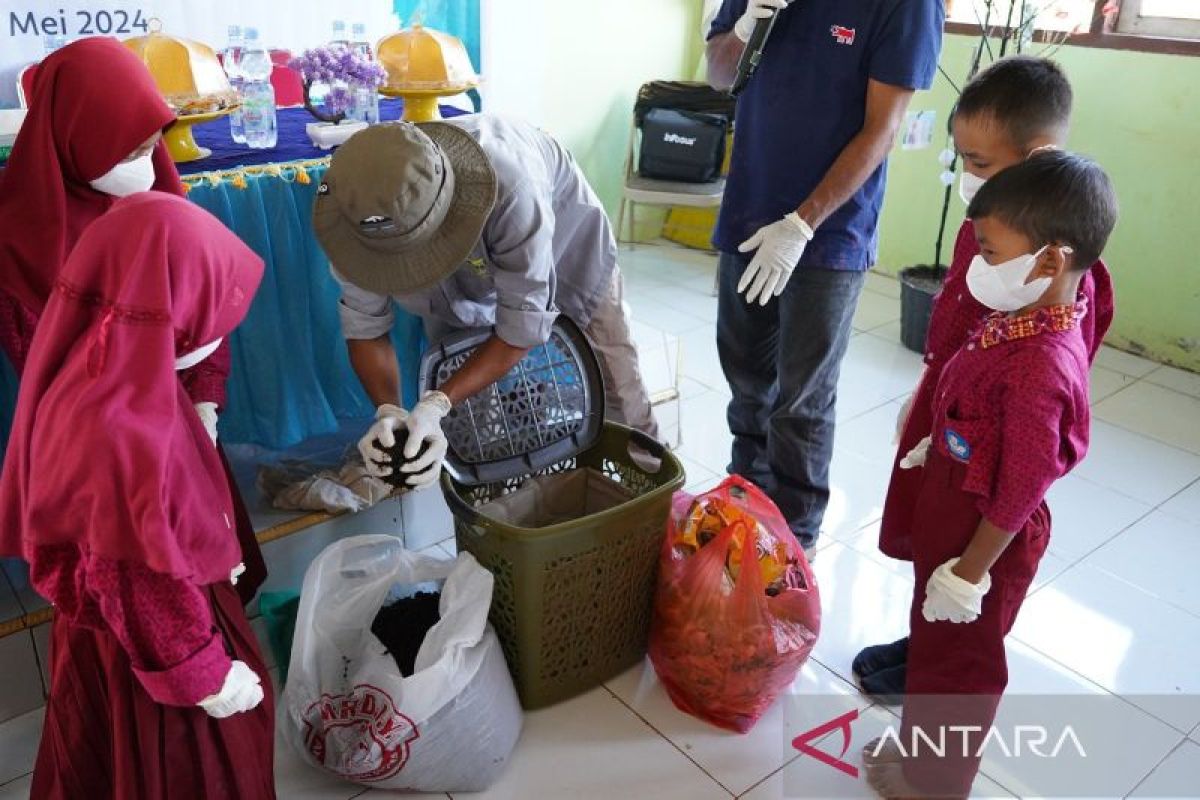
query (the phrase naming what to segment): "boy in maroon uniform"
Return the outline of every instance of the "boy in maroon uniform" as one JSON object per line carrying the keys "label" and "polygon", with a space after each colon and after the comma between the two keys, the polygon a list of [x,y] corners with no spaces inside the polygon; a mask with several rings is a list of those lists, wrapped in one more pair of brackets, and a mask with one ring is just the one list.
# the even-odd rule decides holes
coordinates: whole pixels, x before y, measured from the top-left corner
{"label": "boy in maroon uniform", "polygon": [[[998,61],[978,74],[964,89],[951,120],[955,145],[964,163],[960,194],[968,204],[982,185],[995,174],[1037,152],[1062,146],[1067,136],[1072,104],[1072,89],[1061,69],[1048,59],[1016,56]],[[927,367],[913,396],[905,405],[897,422],[899,443],[881,524],[880,550],[895,559],[911,560],[911,514],[921,478],[920,471],[904,469],[903,458],[930,431],[934,406],[934,392],[946,363],[965,344],[970,333],[990,311],[969,293],[966,281],[969,264],[980,252],[971,220],[962,223],[946,279],[935,303],[928,330],[925,360]],[[893,643],[865,648],[854,661],[853,670],[865,691],[888,703],[898,703],[904,689],[908,638]],[[1089,359],[1093,359],[1113,318],[1114,304],[1111,278],[1103,262],[1096,262],[1080,282],[1080,298],[1088,303],[1089,314],[1080,324]]]}
{"label": "boy in maroon uniform", "polygon": [[913,758],[873,742],[864,754],[869,782],[883,797],[967,796],[979,764],[976,755],[1007,683],[1004,639],[1014,622],[1050,537],[1050,516],[1044,500],[1047,489],[1085,457],[1089,435],[1089,346],[1085,334],[1090,309],[1079,288],[1099,257],[1115,224],[1117,208],[1112,185],[1099,165],[1077,155],[1055,150],[1039,153],[989,179],[968,209],[981,250],[967,269],[966,286],[973,298],[992,311],[942,371],[933,398],[933,421],[925,437],[904,457],[921,478],[911,512],[911,547],[916,583],[910,618],[905,708],[900,742],[911,742],[914,726],[931,735],[950,726],[972,726],[980,731],[964,755],[948,752],[944,758]]}

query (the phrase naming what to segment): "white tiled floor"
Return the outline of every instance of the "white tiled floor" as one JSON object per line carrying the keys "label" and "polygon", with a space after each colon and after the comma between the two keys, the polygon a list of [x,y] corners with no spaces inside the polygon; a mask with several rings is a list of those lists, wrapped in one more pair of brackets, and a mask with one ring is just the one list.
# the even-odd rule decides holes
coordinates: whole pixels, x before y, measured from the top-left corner
{"label": "white tiled floor", "polygon": [[[1009,643],[1010,694],[1119,694],[1127,700],[1120,726],[1126,743],[1120,757],[1093,764],[1116,796],[1181,797],[1200,793],[1200,580],[1200,377],[1106,348],[1093,373],[1093,450],[1078,471],[1054,487],[1050,499],[1056,521],[1050,549]],[[629,798],[783,798],[786,786],[801,787],[806,797],[870,797],[868,787],[792,750],[789,737],[853,708],[860,714],[846,758],[855,763],[860,745],[896,718],[860,695],[851,683],[850,660],[861,647],[904,635],[912,589],[911,567],[882,557],[876,547],[882,500],[893,455],[891,441],[896,411],[921,371],[920,359],[898,345],[899,289],[894,280],[871,274],[859,307],[841,381],[830,509],[815,568],[822,593],[822,632],[812,657],[789,691],[796,699],[772,708],[748,736],[725,733],[676,710],[646,663],[579,698],[529,715],[510,771],[483,798]],[[715,259],[706,254],[641,245],[622,256],[637,343],[647,358],[648,381],[662,383],[671,346],[683,348],[682,456],[693,491],[712,485],[727,467],[730,439],[723,416],[729,395],[717,359],[711,289]],[[41,717],[34,711],[0,725],[0,800],[25,798]],[[325,778],[281,748],[275,769],[281,799],[321,800],[385,795]],[[978,798],[1038,795],[1041,776],[988,761],[975,787]],[[836,732],[817,745],[836,756],[842,747]],[[277,573],[294,579],[304,568],[295,563]],[[434,551],[453,555],[453,539],[437,544]],[[663,365],[650,365],[652,353],[664,355]]]}

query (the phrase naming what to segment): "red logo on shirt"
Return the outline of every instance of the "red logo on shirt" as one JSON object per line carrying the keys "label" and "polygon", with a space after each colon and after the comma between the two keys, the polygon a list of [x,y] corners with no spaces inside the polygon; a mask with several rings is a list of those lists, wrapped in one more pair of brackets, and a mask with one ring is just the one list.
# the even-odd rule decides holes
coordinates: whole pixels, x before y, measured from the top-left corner
{"label": "red logo on shirt", "polygon": [[856,37],[856,28],[848,28],[838,25],[833,25],[831,28],[831,34],[835,39],[838,44],[849,45],[853,45]]}
{"label": "red logo on shirt", "polygon": [[413,722],[397,710],[391,697],[384,691],[366,684],[354,686],[346,695],[323,695],[306,710],[304,717],[305,729],[304,735],[306,748],[315,761],[334,773],[354,781],[378,781],[394,776],[402,770],[409,757],[410,744],[420,736]]}

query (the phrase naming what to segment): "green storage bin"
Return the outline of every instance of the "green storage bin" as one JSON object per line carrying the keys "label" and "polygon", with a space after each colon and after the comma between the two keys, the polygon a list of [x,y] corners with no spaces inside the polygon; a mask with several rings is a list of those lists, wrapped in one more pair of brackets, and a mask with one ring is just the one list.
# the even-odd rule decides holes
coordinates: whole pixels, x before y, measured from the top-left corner
{"label": "green storage bin", "polygon": [[[477,508],[519,488],[530,475],[477,485],[459,483],[447,473],[442,476],[443,491],[454,517],[458,549],[470,553],[496,577],[490,618],[500,638],[524,708],[543,707],[587,691],[639,662],[646,653],[661,544],[673,494],[684,484],[684,468],[674,455],[645,435],[614,423],[604,423],[596,442],[587,449],[535,473],[547,474],[591,467],[629,490],[633,498],[613,508],[549,527],[521,528],[480,514]],[[654,473],[630,453],[631,442],[662,463]]]}

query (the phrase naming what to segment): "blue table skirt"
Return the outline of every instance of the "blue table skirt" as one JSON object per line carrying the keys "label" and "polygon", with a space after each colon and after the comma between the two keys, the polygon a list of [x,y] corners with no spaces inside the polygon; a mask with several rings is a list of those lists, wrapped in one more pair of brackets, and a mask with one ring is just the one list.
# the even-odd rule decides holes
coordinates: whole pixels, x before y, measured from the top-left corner
{"label": "blue table skirt", "polygon": [[[280,174],[265,172],[234,173],[244,181],[244,189],[228,175],[190,181],[188,198],[215,215],[264,259],[267,271],[246,320],[232,336],[233,366],[228,386],[228,404],[218,425],[222,439],[231,443],[251,443],[278,450],[288,448],[306,439],[338,431],[338,420],[370,417],[374,410],[351,367],[337,314],[339,290],[330,273],[330,266],[313,233],[310,214],[324,165],[307,167],[308,183],[295,180],[295,169],[284,164]],[[279,147],[264,151],[248,151],[231,143],[227,119],[195,127],[196,142],[215,151],[212,157],[180,167],[184,175],[242,167],[318,158],[329,154],[311,146],[303,125],[312,118],[302,109],[281,109]],[[392,334],[401,366],[405,404],[415,403],[419,360],[425,346],[421,321],[397,309],[397,322]],[[6,444],[16,398],[17,380],[5,357],[0,358],[0,445]],[[398,119],[403,105],[398,101],[383,102],[384,118]],[[460,110],[443,107],[445,117],[461,114]]]}

